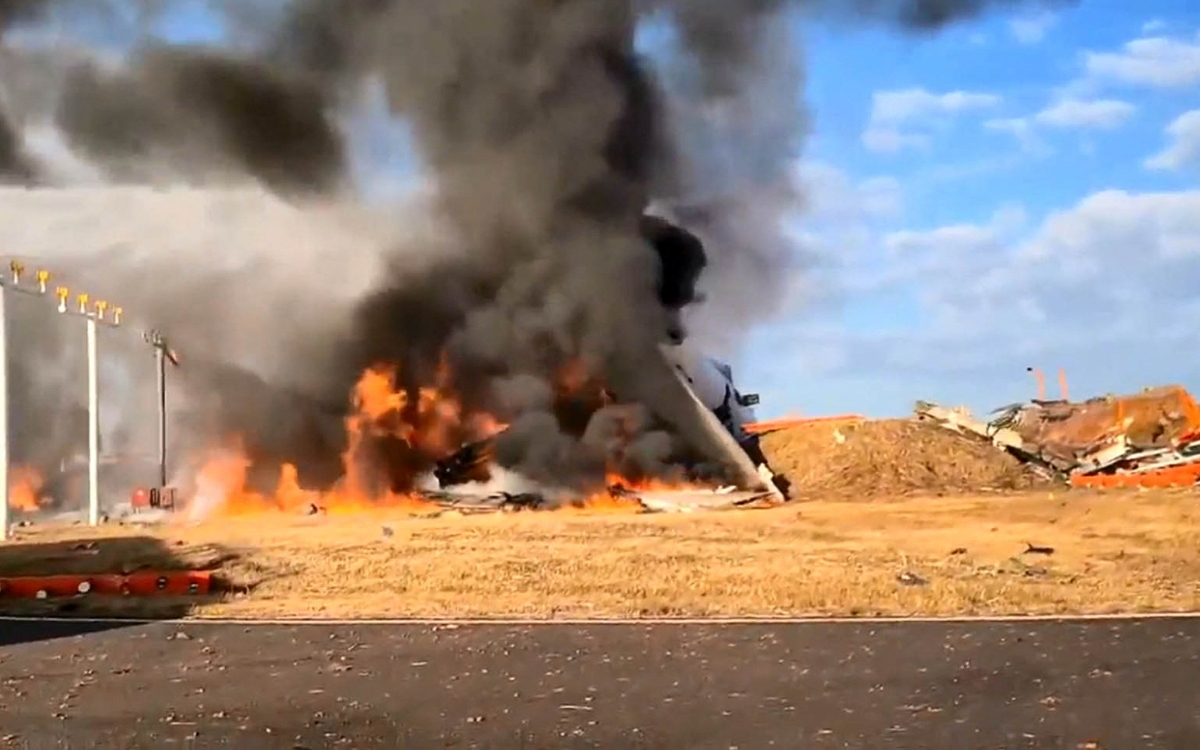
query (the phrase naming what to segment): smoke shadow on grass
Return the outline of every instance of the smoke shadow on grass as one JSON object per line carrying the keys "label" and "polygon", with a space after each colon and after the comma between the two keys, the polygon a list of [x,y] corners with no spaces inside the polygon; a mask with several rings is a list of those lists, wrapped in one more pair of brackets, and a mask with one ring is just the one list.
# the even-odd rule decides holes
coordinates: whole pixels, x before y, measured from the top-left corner
{"label": "smoke shadow on grass", "polygon": [[[130,536],[55,539],[43,541],[28,539],[0,545],[0,579],[33,576],[82,576],[127,575],[150,572],[208,571],[213,575],[210,594],[201,596],[88,594],[37,599],[8,596],[0,590],[0,616],[32,619],[0,621],[0,646],[78,635],[133,625],[146,620],[166,620],[186,617],[198,607],[218,600],[233,589],[223,571],[240,558],[237,553],[217,545],[194,545],[131,532]],[[101,623],[84,619],[91,617],[121,618],[129,621]],[[37,618],[80,618],[77,622],[36,620]]]}

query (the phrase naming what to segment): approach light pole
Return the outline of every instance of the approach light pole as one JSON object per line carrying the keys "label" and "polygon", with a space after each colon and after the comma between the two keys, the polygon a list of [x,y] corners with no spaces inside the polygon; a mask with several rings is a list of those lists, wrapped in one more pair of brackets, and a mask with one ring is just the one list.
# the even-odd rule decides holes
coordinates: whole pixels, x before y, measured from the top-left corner
{"label": "approach light pole", "polygon": [[155,349],[157,393],[158,441],[158,460],[159,480],[158,485],[160,493],[165,493],[168,481],[167,458],[167,410],[166,365],[168,361],[174,366],[179,366],[178,356],[164,336],[158,330],[150,330],[143,334],[143,339]]}
{"label": "approach light pole", "polygon": [[7,307],[9,291],[41,296],[46,295],[50,272],[40,269],[35,273],[36,284],[34,288],[22,286],[21,279],[26,267],[20,261],[14,260],[9,263],[8,275],[0,274],[0,541],[8,540],[10,532],[9,518],[10,502],[10,452],[9,385],[8,328]]}
{"label": "approach light pole", "polygon": [[[100,414],[98,368],[98,330],[101,326],[112,329],[122,328],[123,309],[103,300],[92,301],[88,293],[77,294],[72,305],[70,289],[59,285],[54,291],[59,314],[81,317],[86,321],[88,422],[88,523],[93,526],[100,523],[99,457],[100,449]],[[0,272],[0,541],[7,540],[10,534],[10,492],[9,479],[11,466],[10,443],[11,438],[7,307],[11,291],[46,298],[51,275],[49,271],[37,270],[34,285],[21,283],[26,267],[18,260],[11,260],[7,274]],[[165,363],[179,364],[178,356],[163,336],[156,331],[143,332],[143,339],[156,349],[156,361],[158,369],[159,462],[160,484],[166,485],[166,398]]]}
{"label": "approach light pole", "polygon": [[4,279],[0,277],[0,502],[0,541],[7,540],[9,535],[9,433],[8,400],[9,390],[8,386],[7,313],[6,309],[8,285]]}
{"label": "approach light pole", "polygon": [[123,311],[120,307],[111,307],[111,317],[105,318],[111,306],[106,300],[98,300],[93,303],[88,293],[79,293],[76,298],[76,307],[73,311],[67,303],[71,293],[67,287],[57,287],[56,292],[59,313],[76,315],[85,319],[86,324],[88,399],[88,524],[94,527],[100,523],[99,476],[99,449],[100,437],[97,328],[101,325],[112,328],[120,328]]}

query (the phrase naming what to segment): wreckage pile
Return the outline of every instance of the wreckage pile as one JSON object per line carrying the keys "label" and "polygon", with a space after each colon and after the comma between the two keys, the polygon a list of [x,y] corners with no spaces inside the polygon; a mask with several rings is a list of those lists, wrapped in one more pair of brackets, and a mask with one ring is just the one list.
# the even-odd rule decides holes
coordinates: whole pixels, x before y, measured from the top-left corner
{"label": "wreckage pile", "polygon": [[1127,396],[1108,395],[1083,402],[1037,400],[996,409],[990,421],[980,421],[963,409],[948,409],[922,401],[916,405],[917,418],[971,437],[984,439],[1048,477],[1069,481],[1072,486],[1102,488],[1125,487],[1189,487],[1200,482],[1200,406],[1182,386],[1166,386]]}
{"label": "wreckage pile", "polygon": [[1022,489],[1038,485],[1043,479],[1025,463],[981,440],[965,440],[935,425],[904,419],[870,421],[856,418],[843,420],[803,423],[765,433],[761,442],[774,470],[790,479],[799,499],[872,499],[892,496]]}

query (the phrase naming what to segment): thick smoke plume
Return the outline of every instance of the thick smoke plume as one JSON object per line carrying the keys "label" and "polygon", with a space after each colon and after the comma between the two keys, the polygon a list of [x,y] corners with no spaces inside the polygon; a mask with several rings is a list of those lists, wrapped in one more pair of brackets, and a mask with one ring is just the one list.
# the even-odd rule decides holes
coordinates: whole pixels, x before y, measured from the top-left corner
{"label": "thick smoke plume", "polygon": [[[469,409],[496,413],[513,424],[497,450],[507,463],[538,479],[603,464],[614,434],[635,424],[634,449],[625,457],[651,471],[665,469],[697,442],[669,368],[651,367],[667,331],[678,327],[677,310],[663,303],[663,260],[647,241],[643,216],[649,206],[687,225],[707,242],[707,333],[743,329],[776,303],[796,251],[782,223],[803,204],[789,177],[807,128],[802,63],[788,24],[792,11],[833,19],[891,23],[922,32],[1016,0],[793,0],[560,0],[309,0],[214,3],[212,12],[244,22],[253,17],[253,43],[235,49],[170,46],[154,38],[150,24],[133,24],[125,50],[98,52],[46,78],[54,106],[20,114],[0,99],[0,177],[32,183],[54,181],[45,149],[39,159],[21,122],[52,126],[70,157],[88,164],[103,183],[259,185],[297,202],[301,213],[349,200],[353,143],[345,126],[372,85],[382,90],[389,115],[409,126],[426,185],[419,206],[422,232],[407,224],[414,207],[396,213],[391,230],[360,238],[346,263],[370,278],[349,297],[322,286],[332,272],[294,254],[294,237],[284,237],[256,258],[226,246],[182,260],[165,257],[133,235],[100,257],[59,254],[72,270],[129,298],[126,304],[200,355],[189,379],[189,401],[216,400],[221,430],[241,430],[263,455],[301,461],[301,472],[338,453],[316,426],[342,404],[361,370],[380,361],[396,365],[398,386],[415,397],[448,363],[454,389]],[[602,409],[573,428],[564,423],[559,376],[580,363],[623,400],[646,404],[658,419]],[[38,27],[57,3],[0,1],[0,35]],[[652,64],[635,53],[635,35],[649,25],[665,33]],[[284,404],[312,415],[282,429],[272,417]],[[171,12],[173,2],[134,4],[147,19]],[[297,298],[329,315],[292,315]],[[198,313],[236,295],[225,315]]]}

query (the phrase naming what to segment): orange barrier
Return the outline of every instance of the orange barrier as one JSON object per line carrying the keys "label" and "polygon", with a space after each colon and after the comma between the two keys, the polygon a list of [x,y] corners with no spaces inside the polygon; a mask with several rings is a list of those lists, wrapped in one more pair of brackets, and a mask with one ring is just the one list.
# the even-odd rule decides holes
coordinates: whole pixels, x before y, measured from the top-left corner
{"label": "orange barrier", "polygon": [[1133,474],[1123,474],[1071,475],[1070,480],[1071,486],[1079,488],[1107,489],[1118,488],[1157,488],[1190,487],[1200,482],[1200,462],[1165,468],[1155,471]]}
{"label": "orange barrier", "polygon": [[743,426],[744,431],[751,434],[758,434],[812,424],[829,423],[848,423],[859,424],[868,420],[865,416],[856,414],[847,414],[818,417],[788,417],[772,420],[749,423]]}
{"label": "orange barrier", "polygon": [[0,597],[27,598],[67,597],[83,594],[99,594],[129,596],[157,596],[206,595],[212,591],[212,574],[207,571],[186,571],[152,572],[143,571],[127,575],[113,574],[0,577]]}

